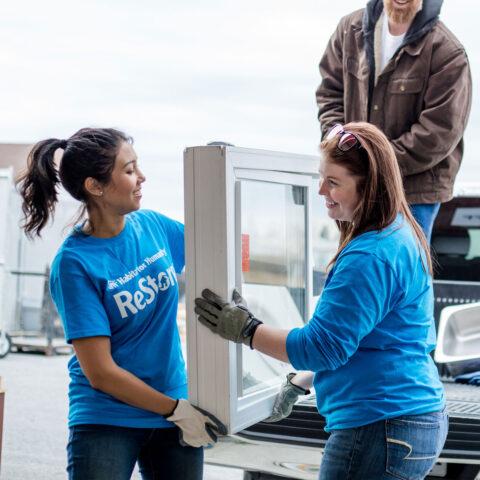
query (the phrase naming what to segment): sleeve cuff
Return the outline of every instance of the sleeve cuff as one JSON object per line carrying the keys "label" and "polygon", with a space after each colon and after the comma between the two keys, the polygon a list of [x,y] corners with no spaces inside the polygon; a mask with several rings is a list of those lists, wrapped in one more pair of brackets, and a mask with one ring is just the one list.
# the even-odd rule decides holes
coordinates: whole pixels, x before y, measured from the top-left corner
{"label": "sleeve cuff", "polygon": [[103,331],[104,332],[96,331],[79,331],[77,332],[73,332],[66,334],[65,333],[66,342],[70,344],[75,340],[92,337],[111,337],[111,332]]}
{"label": "sleeve cuff", "polygon": [[292,366],[297,370],[307,370],[315,372],[323,370],[330,370],[336,368],[329,359],[324,351],[319,349],[317,343],[311,341],[312,332],[308,324],[305,327],[292,329],[287,336],[286,344],[287,356]]}

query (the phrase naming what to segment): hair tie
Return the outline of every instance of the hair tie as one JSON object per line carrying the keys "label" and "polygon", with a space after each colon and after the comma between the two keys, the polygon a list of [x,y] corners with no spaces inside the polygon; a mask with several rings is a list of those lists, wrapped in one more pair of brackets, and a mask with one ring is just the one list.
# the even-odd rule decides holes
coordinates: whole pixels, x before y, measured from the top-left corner
{"label": "hair tie", "polygon": [[58,144],[58,148],[60,148],[64,150],[66,149],[67,145],[67,140],[60,140]]}

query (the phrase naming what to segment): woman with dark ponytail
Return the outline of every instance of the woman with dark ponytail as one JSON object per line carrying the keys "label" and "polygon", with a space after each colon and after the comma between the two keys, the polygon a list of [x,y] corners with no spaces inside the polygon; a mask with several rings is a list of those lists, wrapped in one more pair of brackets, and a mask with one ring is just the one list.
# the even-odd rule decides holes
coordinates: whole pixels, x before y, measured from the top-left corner
{"label": "woman with dark ponytail", "polygon": [[[24,229],[29,237],[39,236],[55,210],[59,184],[82,204],[84,221],[75,227],[58,251],[51,268],[50,289],[64,326],[67,341],[73,344],[75,354],[70,361],[68,467],[69,479],[110,480],[128,480],[137,462],[143,479],[201,479],[203,467],[203,447],[216,442],[216,435],[225,433],[225,427],[213,416],[188,403],[185,366],[176,321],[178,294],[176,276],[184,267],[184,226],[154,211],[140,210],[141,188],[145,178],[139,167],[131,138],[116,129],[84,128],[67,140],[49,139],[36,143],[29,156],[27,170],[19,180],[25,218]],[[63,150],[58,171],[54,153]]]}

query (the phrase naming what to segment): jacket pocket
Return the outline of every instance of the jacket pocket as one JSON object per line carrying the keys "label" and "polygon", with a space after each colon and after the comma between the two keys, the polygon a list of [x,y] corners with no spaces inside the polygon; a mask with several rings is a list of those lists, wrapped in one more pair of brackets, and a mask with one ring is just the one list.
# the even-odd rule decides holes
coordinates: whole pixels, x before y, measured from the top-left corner
{"label": "jacket pocket", "polygon": [[422,91],[423,85],[423,78],[395,78],[390,81],[388,88],[388,92],[392,94],[416,94]]}
{"label": "jacket pocket", "polygon": [[444,443],[444,413],[439,412],[432,414],[407,416],[386,420],[386,433],[387,453],[386,472],[402,480],[414,480],[424,478],[434,465]]}

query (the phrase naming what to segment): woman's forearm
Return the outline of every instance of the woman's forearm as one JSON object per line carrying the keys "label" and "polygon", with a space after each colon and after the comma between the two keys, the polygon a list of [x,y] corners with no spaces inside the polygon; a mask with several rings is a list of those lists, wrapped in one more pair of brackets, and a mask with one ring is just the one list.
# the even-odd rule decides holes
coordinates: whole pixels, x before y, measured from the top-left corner
{"label": "woman's forearm", "polygon": [[176,404],[176,400],[161,393],[156,390],[131,373],[115,364],[113,364],[94,379],[93,383],[91,380],[92,387],[110,395],[127,404],[165,416],[172,412]]}
{"label": "woman's forearm", "polygon": [[110,338],[105,336],[90,337],[73,340],[74,349],[82,370],[92,387],[110,395],[127,404],[162,415],[167,415],[172,412],[176,404],[176,400],[164,395],[148,385],[139,378],[119,366],[112,358],[111,351]]}
{"label": "woman's forearm", "polygon": [[[279,360],[283,362],[290,363],[286,348],[286,341],[289,331],[287,330],[282,330],[263,324],[261,324],[255,332],[253,339],[252,345],[254,349]],[[306,390],[312,388],[314,373],[309,371],[300,371],[292,378],[292,383]]]}
{"label": "woman's forearm", "polygon": [[261,324],[257,328],[254,335],[252,345],[254,349],[279,360],[283,362],[289,363],[286,347],[286,339],[289,332],[288,330],[282,330],[265,324]]}

